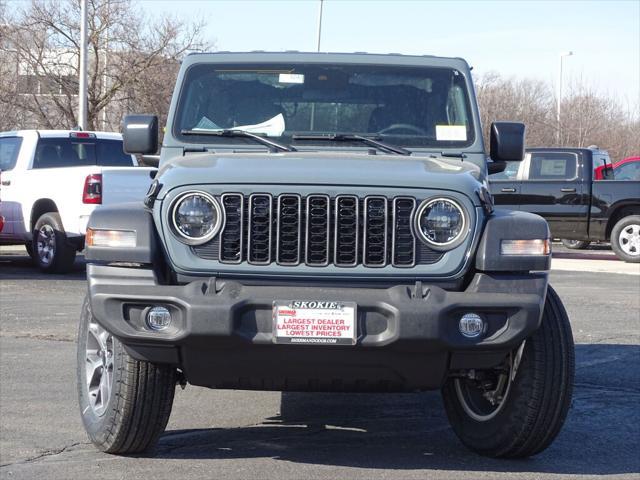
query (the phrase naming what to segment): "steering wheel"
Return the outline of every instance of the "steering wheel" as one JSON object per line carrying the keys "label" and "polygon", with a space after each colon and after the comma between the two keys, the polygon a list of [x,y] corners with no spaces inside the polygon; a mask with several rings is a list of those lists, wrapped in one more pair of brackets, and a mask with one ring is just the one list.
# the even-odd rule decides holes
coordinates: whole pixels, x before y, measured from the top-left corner
{"label": "steering wheel", "polygon": [[400,130],[411,131],[409,132],[415,133],[419,135],[425,135],[427,134],[424,129],[411,124],[400,123],[396,123],[384,128],[377,133],[382,134],[388,134]]}

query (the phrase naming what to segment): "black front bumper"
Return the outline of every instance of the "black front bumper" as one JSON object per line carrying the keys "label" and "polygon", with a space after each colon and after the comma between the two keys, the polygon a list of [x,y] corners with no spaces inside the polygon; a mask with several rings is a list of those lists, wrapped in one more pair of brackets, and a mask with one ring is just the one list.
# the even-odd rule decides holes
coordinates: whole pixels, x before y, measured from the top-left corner
{"label": "black front bumper", "polygon": [[[509,275],[476,274],[465,291],[451,292],[434,285],[420,283],[382,288],[345,288],[290,285],[284,286],[250,286],[229,280],[206,279],[179,286],[158,285],[152,270],[88,265],[89,292],[93,314],[102,325],[122,341],[133,356],[142,360],[179,365],[190,383],[209,387],[272,390],[404,391],[440,388],[449,371],[471,368],[487,368],[497,364],[539,326],[546,294],[547,277],[545,273]],[[356,302],[358,307],[357,323],[358,337],[355,346],[273,344],[272,330],[272,301],[290,299]],[[467,339],[458,332],[458,320],[466,312],[479,313],[488,324],[488,331],[479,339]],[[172,325],[167,331],[155,332],[146,329],[144,319],[148,308],[157,305],[168,307],[172,314]]]}

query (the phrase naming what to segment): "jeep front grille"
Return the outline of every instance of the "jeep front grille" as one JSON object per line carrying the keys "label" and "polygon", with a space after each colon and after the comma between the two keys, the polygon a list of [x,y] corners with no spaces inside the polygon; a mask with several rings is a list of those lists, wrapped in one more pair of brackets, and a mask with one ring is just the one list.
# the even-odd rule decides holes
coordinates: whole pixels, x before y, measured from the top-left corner
{"label": "jeep front grille", "polygon": [[417,203],[413,197],[396,197],[392,199],[377,195],[361,197],[353,195],[338,195],[333,198],[323,194],[312,194],[305,197],[295,194],[282,194],[275,197],[269,194],[258,193],[246,196],[238,193],[225,193],[219,198],[225,213],[225,226],[217,238],[203,245],[192,247],[193,252],[201,258],[229,264],[246,262],[253,265],[267,265],[273,263],[284,266],[295,266],[301,264],[319,267],[334,265],[340,267],[353,267],[360,265],[372,268],[390,266],[401,268],[413,267],[417,264],[431,264],[436,262],[444,255],[415,240],[410,222]]}
{"label": "jeep front grille", "polygon": [[264,265],[271,263],[272,259],[273,241],[273,204],[271,195],[265,194],[254,194],[249,197],[248,233],[247,244],[247,256],[249,264]]}
{"label": "jeep front grille", "polygon": [[358,263],[360,229],[359,206],[359,200],[356,196],[346,195],[336,196],[335,205],[335,215],[334,264],[341,266],[356,266]]}
{"label": "jeep front grille", "polygon": [[309,195],[306,199],[306,218],[304,219],[306,224],[306,247],[305,252],[306,264],[313,266],[324,266],[328,265],[330,253],[330,198],[326,195]]}
{"label": "jeep front grille", "polygon": [[222,207],[225,212],[225,225],[223,230],[220,234],[220,249],[219,260],[225,263],[240,263],[242,259],[244,232],[244,199],[242,195],[226,194],[221,196]]}
{"label": "jeep front grille", "polygon": [[301,257],[302,235],[302,198],[298,195],[280,195],[278,198],[277,221],[276,254],[276,262],[281,265],[297,265]]}

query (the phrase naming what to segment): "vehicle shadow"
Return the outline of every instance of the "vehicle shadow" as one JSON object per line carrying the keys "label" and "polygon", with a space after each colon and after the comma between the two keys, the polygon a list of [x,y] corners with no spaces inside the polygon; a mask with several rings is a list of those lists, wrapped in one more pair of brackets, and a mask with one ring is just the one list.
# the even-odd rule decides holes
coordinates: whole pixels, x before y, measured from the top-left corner
{"label": "vehicle shadow", "polygon": [[640,419],[636,409],[640,395],[640,345],[577,345],[576,381],[573,404],[563,431],[546,451],[533,458],[521,460],[498,460],[485,458],[469,452],[454,435],[447,422],[440,395],[436,392],[409,394],[330,394],[282,393],[281,413],[258,424],[238,428],[178,430],[166,432],[154,455],[158,458],[189,459],[218,459],[270,457],[297,463],[379,469],[549,473],[594,475],[636,473],[640,470],[640,460],[637,454],[640,447]]}
{"label": "vehicle shadow", "polygon": [[83,255],[78,254],[72,269],[70,272],[63,274],[49,274],[41,272],[26,253],[13,253],[9,254],[0,254],[0,279],[15,280],[21,280],[25,279],[34,280],[82,280],[86,279],[86,262]]}

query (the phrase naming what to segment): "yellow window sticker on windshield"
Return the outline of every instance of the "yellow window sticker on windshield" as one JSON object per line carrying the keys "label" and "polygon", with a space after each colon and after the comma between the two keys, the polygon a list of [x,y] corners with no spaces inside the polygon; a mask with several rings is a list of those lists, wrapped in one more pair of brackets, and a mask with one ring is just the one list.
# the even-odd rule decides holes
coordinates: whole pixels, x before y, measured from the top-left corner
{"label": "yellow window sticker on windshield", "polygon": [[436,140],[441,141],[467,141],[467,130],[465,125],[436,125]]}

